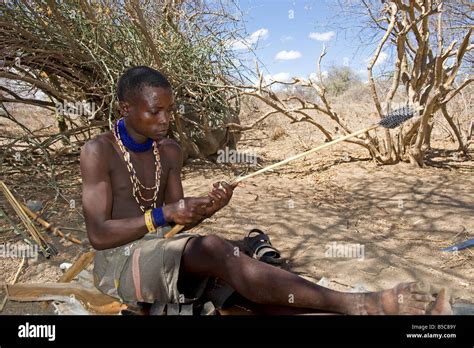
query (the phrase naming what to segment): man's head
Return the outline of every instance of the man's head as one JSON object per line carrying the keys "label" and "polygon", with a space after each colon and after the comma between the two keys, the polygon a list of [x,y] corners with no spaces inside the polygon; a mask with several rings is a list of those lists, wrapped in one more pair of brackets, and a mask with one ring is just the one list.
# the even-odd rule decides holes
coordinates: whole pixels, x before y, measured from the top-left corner
{"label": "man's head", "polygon": [[126,121],[127,127],[136,140],[144,141],[149,138],[158,140],[166,136],[169,125],[171,111],[174,102],[171,85],[164,75],[158,71],[149,67],[143,66],[137,66],[129,69],[123,73],[118,82],[117,91],[120,109]]}

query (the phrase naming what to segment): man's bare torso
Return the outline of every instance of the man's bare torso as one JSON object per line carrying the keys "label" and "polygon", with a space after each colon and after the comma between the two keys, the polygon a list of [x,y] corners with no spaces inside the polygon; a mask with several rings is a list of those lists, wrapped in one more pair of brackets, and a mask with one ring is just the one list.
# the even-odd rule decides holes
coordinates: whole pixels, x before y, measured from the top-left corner
{"label": "man's bare torso", "polygon": [[[107,161],[108,173],[110,180],[113,200],[112,213],[112,219],[120,219],[139,216],[144,213],[140,209],[133,195],[132,186],[129,173],[122,153],[112,133],[108,131],[98,136],[94,141],[99,142],[105,156],[104,161]],[[142,153],[137,153],[129,151],[131,161],[139,179],[144,186],[151,187],[155,185],[155,165],[153,149]],[[165,192],[170,166],[170,162],[181,159],[170,158],[171,153],[165,148],[172,144],[177,144],[173,140],[165,139],[159,142],[158,148],[161,158],[160,162],[161,166],[160,187],[156,203],[157,207],[162,206],[165,199]],[[149,199],[153,197],[153,190],[148,191],[142,190],[144,197]]]}

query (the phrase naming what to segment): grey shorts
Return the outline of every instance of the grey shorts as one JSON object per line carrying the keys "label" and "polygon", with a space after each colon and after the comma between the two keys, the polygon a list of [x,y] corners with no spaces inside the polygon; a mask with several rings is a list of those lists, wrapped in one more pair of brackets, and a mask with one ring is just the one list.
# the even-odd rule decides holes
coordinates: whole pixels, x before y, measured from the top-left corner
{"label": "grey shorts", "polygon": [[163,303],[190,303],[204,296],[213,302],[216,307],[220,308],[227,298],[235,291],[218,279],[202,277],[194,284],[192,289],[185,289],[186,296],[178,291],[179,272],[182,255],[187,242],[192,238],[199,237],[199,235],[188,233],[182,233],[167,239],[162,237],[171,228],[167,226],[159,229],[154,233],[149,233],[140,239],[116,248],[97,251],[94,261],[94,279],[95,285],[101,292],[119,299],[124,303],[135,304],[139,302],[152,303],[156,301]]}

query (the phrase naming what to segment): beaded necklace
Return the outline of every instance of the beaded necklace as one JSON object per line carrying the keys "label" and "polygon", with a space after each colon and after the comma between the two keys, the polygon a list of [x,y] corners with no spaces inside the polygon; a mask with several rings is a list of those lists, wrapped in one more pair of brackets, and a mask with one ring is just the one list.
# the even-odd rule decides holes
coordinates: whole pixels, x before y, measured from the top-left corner
{"label": "beaded necklace", "polygon": [[[122,154],[130,175],[130,179],[132,184],[132,194],[143,213],[148,209],[145,206],[141,204],[140,200],[146,202],[152,202],[151,207],[156,209],[156,201],[160,185],[161,169],[160,156],[157,143],[151,139],[148,140],[152,142],[155,166],[155,185],[151,187],[148,187],[142,184],[137,175],[130,158],[130,154],[127,149],[137,148],[135,145],[142,145],[143,144],[138,144],[128,135],[124,126],[122,129],[123,119],[121,119],[115,124],[114,135],[116,140]],[[146,191],[154,191],[152,198],[145,198],[142,193],[142,189]],[[125,145],[122,137],[126,134],[127,143]],[[130,145],[133,141],[134,145]]]}

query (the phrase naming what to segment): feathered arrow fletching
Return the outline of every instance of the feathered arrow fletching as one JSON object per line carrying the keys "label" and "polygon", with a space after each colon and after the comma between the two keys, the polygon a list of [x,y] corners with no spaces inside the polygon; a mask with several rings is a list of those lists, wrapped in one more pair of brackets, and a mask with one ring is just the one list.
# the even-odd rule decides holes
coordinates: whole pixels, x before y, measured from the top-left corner
{"label": "feathered arrow fletching", "polygon": [[394,110],[387,114],[378,124],[383,127],[392,129],[397,127],[415,115],[415,109],[411,106],[404,106]]}

